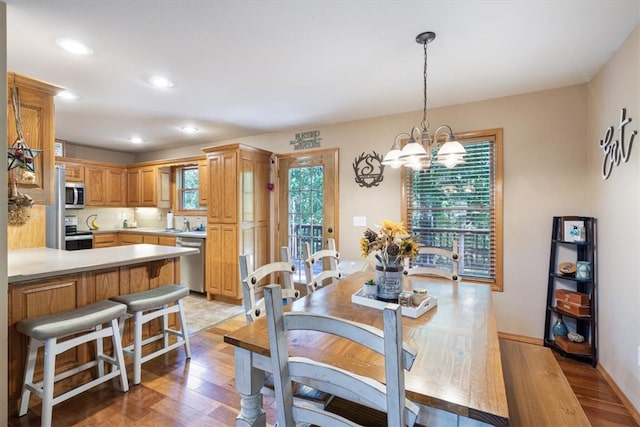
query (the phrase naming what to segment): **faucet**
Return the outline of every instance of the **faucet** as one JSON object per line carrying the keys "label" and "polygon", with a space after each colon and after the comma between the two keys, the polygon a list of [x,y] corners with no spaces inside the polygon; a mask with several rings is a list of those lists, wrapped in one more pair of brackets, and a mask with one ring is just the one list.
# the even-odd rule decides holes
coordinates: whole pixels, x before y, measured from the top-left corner
{"label": "faucet", "polygon": [[184,231],[191,231],[190,222],[185,218],[184,217],[183,230]]}

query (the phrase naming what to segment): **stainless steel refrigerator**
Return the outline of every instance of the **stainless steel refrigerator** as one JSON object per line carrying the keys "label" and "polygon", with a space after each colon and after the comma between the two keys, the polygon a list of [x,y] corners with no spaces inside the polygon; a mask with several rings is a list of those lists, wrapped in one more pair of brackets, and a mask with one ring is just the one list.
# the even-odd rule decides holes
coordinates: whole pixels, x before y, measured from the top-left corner
{"label": "stainless steel refrigerator", "polygon": [[54,205],[46,205],[46,247],[65,250],[65,170],[64,166],[56,165],[54,173]]}

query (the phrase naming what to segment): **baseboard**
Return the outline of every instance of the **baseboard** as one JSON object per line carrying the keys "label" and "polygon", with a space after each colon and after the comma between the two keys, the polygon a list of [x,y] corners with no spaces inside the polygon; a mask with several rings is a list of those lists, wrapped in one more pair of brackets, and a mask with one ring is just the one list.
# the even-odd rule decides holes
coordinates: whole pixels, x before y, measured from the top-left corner
{"label": "baseboard", "polygon": [[[609,385],[630,413],[634,420],[640,425],[640,413],[632,404],[605,369],[598,362],[596,369],[600,372],[604,379]],[[538,345],[542,345],[544,344],[542,339],[503,332],[498,332],[499,338],[504,339]]]}
{"label": "baseboard", "polygon": [[603,367],[599,362],[596,367],[596,368],[601,374],[607,383],[608,383],[622,403],[627,409],[630,413],[634,420],[640,425],[640,413],[633,405],[622,391],[617,385],[613,379]]}

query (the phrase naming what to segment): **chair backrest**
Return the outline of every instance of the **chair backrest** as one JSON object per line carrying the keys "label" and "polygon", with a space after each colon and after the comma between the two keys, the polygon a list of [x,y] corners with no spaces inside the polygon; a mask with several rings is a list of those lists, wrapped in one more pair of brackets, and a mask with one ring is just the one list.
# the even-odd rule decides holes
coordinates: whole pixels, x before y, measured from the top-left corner
{"label": "chair backrest", "polygon": [[[413,426],[420,410],[418,406],[405,398],[404,370],[410,370],[417,353],[416,349],[402,341],[402,322],[401,307],[396,304],[388,304],[381,314],[384,321],[384,331],[371,326],[331,316],[305,312],[284,312],[281,301],[282,289],[275,284],[265,288],[265,297],[269,338],[279,426],[294,426],[298,423],[325,426],[354,426],[358,425],[333,413],[294,401],[292,393],[292,380],[387,413],[387,425],[393,427]],[[362,376],[329,364],[302,357],[291,357],[288,353],[288,341],[286,332],[294,330],[318,331],[335,335],[352,341],[384,356],[385,366],[385,385],[371,378]]]}
{"label": "chair backrest", "polygon": [[240,278],[243,291],[243,302],[245,310],[246,319],[248,324],[265,313],[264,306],[264,299],[262,295],[263,288],[272,283],[273,280],[280,280],[283,284],[282,294],[285,299],[290,302],[300,297],[300,291],[296,290],[293,283],[293,274],[295,270],[295,266],[290,261],[289,249],[286,247],[281,247],[281,257],[282,261],[266,264],[252,271],[252,264],[250,255],[240,255],[239,260]]}
{"label": "chair backrest", "polygon": [[442,277],[455,282],[460,282],[461,278],[459,274],[459,265],[460,257],[458,251],[458,241],[454,239],[451,250],[433,247],[420,247],[418,251],[418,255],[433,255],[433,259],[437,256],[450,260],[451,268],[449,269],[441,267],[419,266],[408,266],[408,259],[405,265],[404,273],[407,275],[430,275]]}
{"label": "chair backrest", "polygon": [[[332,237],[327,240],[327,249],[322,249],[312,254],[308,241],[302,244],[303,254],[307,285],[307,292],[311,293],[324,285],[326,281],[331,280],[331,283],[335,283],[335,279],[342,279],[342,274],[338,269],[338,264],[340,256],[339,252],[336,250],[335,241]],[[322,265],[322,271],[314,275],[314,265]],[[330,268],[327,270],[324,269],[325,259],[328,260]]]}

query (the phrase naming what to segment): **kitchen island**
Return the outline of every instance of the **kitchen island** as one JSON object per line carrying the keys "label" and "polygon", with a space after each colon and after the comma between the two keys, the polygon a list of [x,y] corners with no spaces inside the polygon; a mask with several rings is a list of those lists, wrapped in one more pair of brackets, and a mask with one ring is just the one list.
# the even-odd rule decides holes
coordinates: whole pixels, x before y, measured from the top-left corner
{"label": "kitchen island", "polygon": [[[21,384],[27,353],[28,338],[17,332],[15,324],[23,319],[67,311],[118,295],[124,295],[144,291],[168,284],[179,283],[180,273],[179,266],[180,256],[198,253],[197,249],[146,244],[134,245],[76,251],[66,251],[47,248],[18,249],[8,252],[9,311],[8,316],[8,369],[9,413],[14,416],[17,412]],[[93,351],[88,344],[64,353],[57,359],[57,370],[66,370],[89,361],[88,353]],[[125,345],[132,341],[132,326],[128,321],[123,331],[123,341]],[[144,333],[148,335],[157,333],[161,327],[161,318]],[[73,383],[87,378],[72,377],[66,380]],[[42,373],[36,370],[36,377]],[[170,321],[175,325],[175,318]]]}

